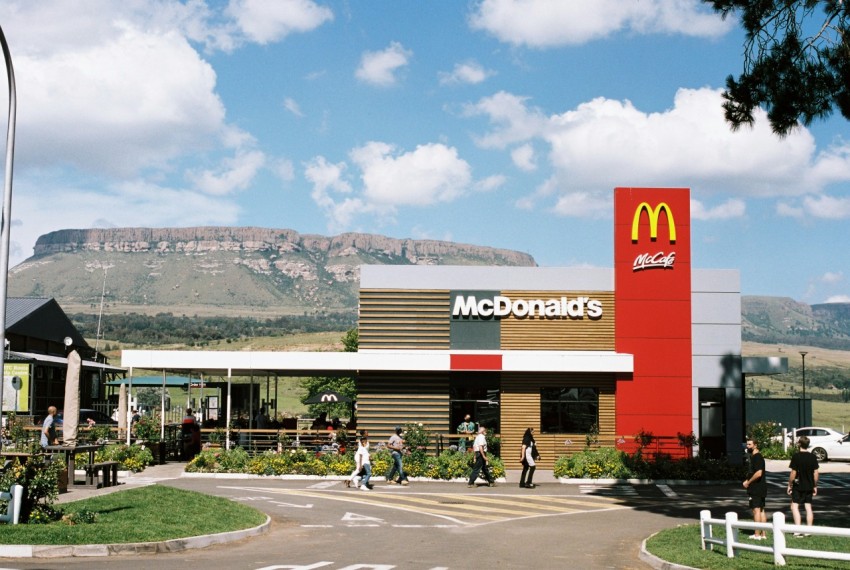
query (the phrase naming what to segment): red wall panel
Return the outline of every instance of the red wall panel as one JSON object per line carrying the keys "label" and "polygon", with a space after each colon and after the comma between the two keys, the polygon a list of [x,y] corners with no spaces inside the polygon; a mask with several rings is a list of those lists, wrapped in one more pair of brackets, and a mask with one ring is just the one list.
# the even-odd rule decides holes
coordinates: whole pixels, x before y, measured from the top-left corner
{"label": "red wall panel", "polygon": [[644,429],[658,436],[674,436],[680,432],[690,432],[692,428],[692,355],[691,321],[690,194],[687,189],[618,188],[615,192],[615,296],[617,311],[615,345],[617,352],[634,354],[634,370],[632,378],[617,381],[617,431],[626,437]]}

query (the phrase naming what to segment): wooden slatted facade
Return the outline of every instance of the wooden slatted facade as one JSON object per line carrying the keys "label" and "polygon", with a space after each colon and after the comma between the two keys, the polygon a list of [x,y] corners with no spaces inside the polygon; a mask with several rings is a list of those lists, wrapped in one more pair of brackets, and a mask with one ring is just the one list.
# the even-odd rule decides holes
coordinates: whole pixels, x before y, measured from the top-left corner
{"label": "wooden slatted facade", "polygon": [[450,322],[449,291],[377,290],[360,290],[359,349],[428,349],[445,350],[449,348]]}
{"label": "wooden slatted facade", "polygon": [[[612,445],[615,437],[615,380],[612,374],[573,374],[565,373],[501,373],[501,403],[500,410],[501,454],[508,468],[517,469],[522,435],[527,427],[534,427],[542,458],[538,466],[551,470],[556,457],[585,449],[585,434],[540,434],[540,390],[545,387],[593,387],[599,390],[599,443]],[[363,289],[360,293],[359,345],[361,350],[451,350],[451,290],[425,290]],[[413,422],[422,422],[434,433],[453,434],[455,426],[451,425],[450,374],[384,373],[361,373],[358,378],[358,429],[367,429],[373,442],[386,441],[395,426]],[[614,351],[615,295],[612,291],[562,291],[505,290],[493,292],[514,299],[558,299],[563,296],[572,299],[581,296],[599,300],[604,311],[601,318],[519,318],[512,316],[501,318],[499,350],[585,350]],[[463,374],[453,373],[452,382],[463,381]]]}
{"label": "wooden slatted facade", "polygon": [[[516,468],[515,462],[519,461],[523,433],[529,427],[533,427],[541,455],[538,467],[551,470],[557,457],[583,450],[585,446],[585,434],[540,434],[540,419],[541,407],[540,394],[541,388],[553,387],[593,387],[599,389],[599,430],[600,442],[612,442],[615,435],[615,378],[611,375],[538,374],[503,373],[501,381],[501,455],[507,466]],[[573,443],[565,444],[568,440]]]}
{"label": "wooden slatted facade", "polygon": [[392,433],[395,426],[402,426],[410,422],[422,423],[435,433],[444,433],[449,431],[449,384],[448,375],[418,375],[414,373],[405,372],[396,374],[361,374],[358,378],[358,400],[357,404],[358,428],[367,430],[373,442],[385,441]]}
{"label": "wooden slatted facade", "polygon": [[602,317],[596,320],[586,317],[581,319],[559,318],[551,319],[536,317],[518,318],[512,315],[501,320],[501,350],[614,350],[615,330],[615,305],[613,292],[583,291],[558,292],[548,291],[502,291],[502,295],[515,299],[556,299],[566,295],[571,299],[581,296],[599,300],[602,304],[603,310]]}

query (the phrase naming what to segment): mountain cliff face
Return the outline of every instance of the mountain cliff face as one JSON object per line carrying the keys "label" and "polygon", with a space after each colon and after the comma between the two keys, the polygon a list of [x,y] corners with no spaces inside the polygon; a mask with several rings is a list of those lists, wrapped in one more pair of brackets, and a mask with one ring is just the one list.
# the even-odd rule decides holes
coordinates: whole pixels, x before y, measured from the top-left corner
{"label": "mountain cliff face", "polygon": [[395,239],[379,235],[348,233],[336,236],[302,235],[293,230],[240,227],[199,227],[191,228],[125,228],[55,231],[37,239],[33,257],[10,270],[9,296],[54,296],[68,312],[88,312],[99,307],[103,291],[104,312],[138,310],[149,313],[158,311],[190,314],[262,314],[273,315],[356,310],[360,264],[422,265],[483,265],[536,266],[532,256],[514,251],[432,240]]}
{"label": "mountain cliff face", "polygon": [[742,340],[774,344],[784,344],[810,346],[842,350],[850,350],[850,303],[835,303],[810,305],[782,297],[746,296],[742,298]]}

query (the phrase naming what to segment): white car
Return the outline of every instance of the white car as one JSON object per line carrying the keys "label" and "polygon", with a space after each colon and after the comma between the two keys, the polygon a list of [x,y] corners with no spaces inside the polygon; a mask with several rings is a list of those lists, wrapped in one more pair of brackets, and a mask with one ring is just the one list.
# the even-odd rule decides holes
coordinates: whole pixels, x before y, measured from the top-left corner
{"label": "white car", "polygon": [[818,456],[818,461],[829,460],[850,460],[850,434],[846,435],[838,441],[821,445],[825,456],[822,458]]}
{"label": "white car", "polygon": [[[804,436],[808,437],[810,442],[809,449],[819,461],[827,460],[829,455],[825,447],[837,442],[845,435],[830,428],[822,427],[804,427],[796,430],[796,438]],[[793,437],[790,433],[788,437]],[[795,439],[792,443],[796,443]]]}

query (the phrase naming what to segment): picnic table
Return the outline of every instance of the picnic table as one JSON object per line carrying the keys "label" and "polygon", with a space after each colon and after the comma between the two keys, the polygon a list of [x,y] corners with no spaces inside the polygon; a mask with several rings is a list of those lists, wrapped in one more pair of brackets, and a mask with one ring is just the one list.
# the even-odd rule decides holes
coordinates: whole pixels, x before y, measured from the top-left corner
{"label": "picnic table", "polygon": [[[77,455],[87,454],[87,465],[94,464],[95,453],[103,446],[96,444],[84,444],[75,446],[61,445],[49,445],[44,448],[47,452],[59,454],[65,454],[68,474],[68,481],[71,486],[77,484],[75,478],[75,460]],[[89,482],[85,479],[81,484],[85,485]]]}

